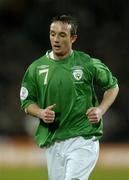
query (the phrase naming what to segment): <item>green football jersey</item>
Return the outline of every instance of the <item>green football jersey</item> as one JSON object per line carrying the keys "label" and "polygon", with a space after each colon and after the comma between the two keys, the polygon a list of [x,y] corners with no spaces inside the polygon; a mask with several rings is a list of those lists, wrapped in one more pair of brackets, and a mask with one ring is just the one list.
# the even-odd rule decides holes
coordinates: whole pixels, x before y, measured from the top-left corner
{"label": "green football jersey", "polygon": [[40,147],[48,146],[55,142],[78,136],[82,136],[85,138],[89,138],[94,136],[98,139],[102,137],[103,131],[103,124],[102,120],[95,124],[90,123],[86,115],[86,112],[88,108],[99,105],[98,103],[94,89],[94,85],[98,85],[102,90],[107,90],[107,89],[115,87],[117,83],[117,80],[112,74],[105,64],[103,64],[100,60],[91,58],[90,56],[82,52],[74,50],[71,55],[64,59],[60,60],[54,60],[48,57],[49,52],[45,55],[32,63],[28,68],[26,72],[22,81],[21,94],[20,92],[21,102],[21,106],[24,110],[28,105],[35,103],[38,104],[40,108],[45,108],[53,104],[57,104],[54,110],[56,115],[55,122],[51,124],[44,123],[41,119],[40,123],[36,132],[35,138],[37,143]]}

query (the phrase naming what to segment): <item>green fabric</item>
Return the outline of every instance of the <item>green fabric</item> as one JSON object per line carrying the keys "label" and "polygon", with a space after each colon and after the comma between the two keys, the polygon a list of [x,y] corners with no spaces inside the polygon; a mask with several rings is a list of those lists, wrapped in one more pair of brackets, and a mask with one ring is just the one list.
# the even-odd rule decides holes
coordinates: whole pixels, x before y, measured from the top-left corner
{"label": "green fabric", "polygon": [[97,106],[98,103],[94,89],[94,85],[98,85],[102,90],[107,90],[107,89],[115,87],[117,83],[117,79],[113,76],[110,70],[100,60],[91,58],[90,56],[82,52],[77,51],[73,51],[73,53],[68,57],[62,60],[53,60],[49,58],[47,54],[32,63],[27,70],[24,76],[22,83],[22,87],[26,87],[28,91],[28,95],[25,99],[21,100],[21,106],[24,110],[29,104],[36,103],[42,108],[45,108],[50,105],[57,104],[54,110],[56,114],[56,118],[54,124],[46,124],[41,120],[35,136],[36,141],[39,146],[42,147],[51,145],[53,142],[63,140],[71,137],[82,136],[86,138],[89,138],[95,135],[97,139],[101,138],[103,131],[103,124],[102,120],[96,124],[91,124],[88,119],[85,113],[89,107]]}

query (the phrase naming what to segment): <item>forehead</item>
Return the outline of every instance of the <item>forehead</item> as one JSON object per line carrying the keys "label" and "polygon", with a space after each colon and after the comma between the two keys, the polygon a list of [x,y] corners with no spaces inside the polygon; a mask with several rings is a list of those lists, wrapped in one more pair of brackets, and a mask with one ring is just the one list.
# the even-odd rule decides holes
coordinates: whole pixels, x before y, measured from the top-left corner
{"label": "forehead", "polygon": [[50,31],[61,32],[66,32],[66,33],[71,31],[71,25],[67,23],[64,23],[60,21],[55,21],[57,22],[53,22],[50,26]]}

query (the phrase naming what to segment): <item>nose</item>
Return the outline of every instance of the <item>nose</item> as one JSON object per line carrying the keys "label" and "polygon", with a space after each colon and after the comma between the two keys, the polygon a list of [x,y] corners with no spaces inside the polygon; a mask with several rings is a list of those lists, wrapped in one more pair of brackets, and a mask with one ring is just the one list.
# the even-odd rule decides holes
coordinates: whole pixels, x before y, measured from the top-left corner
{"label": "nose", "polygon": [[58,35],[55,35],[54,40],[55,42],[59,42],[59,38]]}

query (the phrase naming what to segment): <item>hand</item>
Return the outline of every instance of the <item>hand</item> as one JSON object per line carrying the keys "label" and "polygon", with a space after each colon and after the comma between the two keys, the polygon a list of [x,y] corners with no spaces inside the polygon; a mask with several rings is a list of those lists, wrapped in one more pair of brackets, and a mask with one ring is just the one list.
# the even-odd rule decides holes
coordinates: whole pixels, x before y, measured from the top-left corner
{"label": "hand", "polygon": [[40,109],[38,115],[39,113],[39,118],[43,120],[45,123],[53,123],[55,119],[55,111],[54,113],[53,108],[57,105],[55,104],[49,106],[45,109]]}
{"label": "hand", "polygon": [[94,123],[98,123],[102,117],[102,112],[101,108],[97,107],[92,107],[88,109],[86,113],[87,116],[90,122],[94,124]]}

